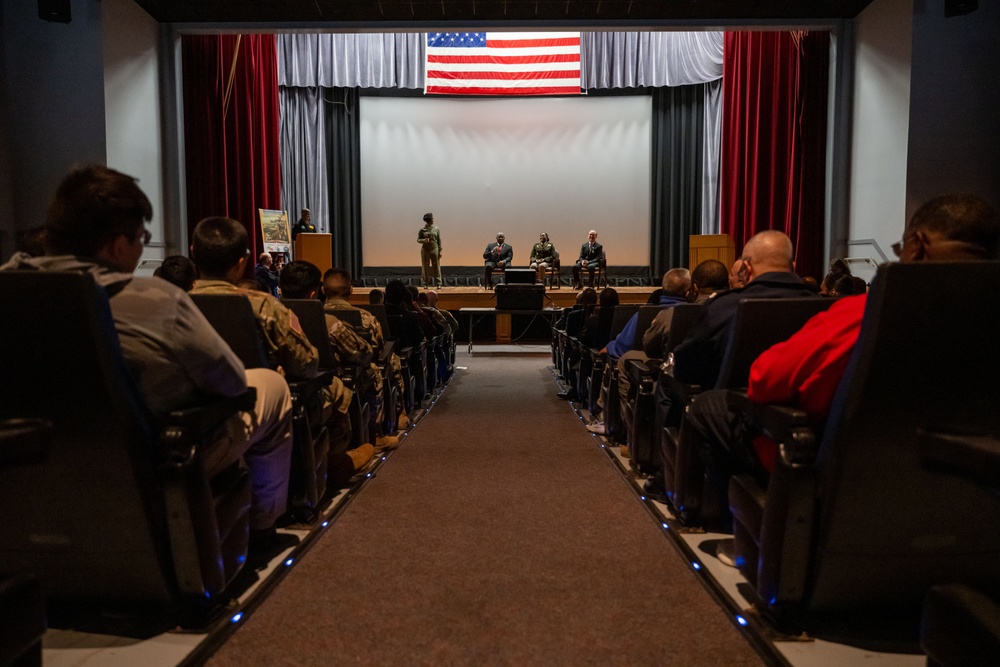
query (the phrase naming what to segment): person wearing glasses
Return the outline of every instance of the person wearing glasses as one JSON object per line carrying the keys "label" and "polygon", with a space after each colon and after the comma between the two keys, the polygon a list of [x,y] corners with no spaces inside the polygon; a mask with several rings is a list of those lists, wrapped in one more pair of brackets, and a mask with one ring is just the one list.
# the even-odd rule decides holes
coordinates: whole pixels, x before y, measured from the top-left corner
{"label": "person wearing glasses", "polygon": [[94,164],[71,170],[59,184],[47,212],[45,224],[46,256],[34,258],[22,253],[14,256],[1,270],[72,271],[90,273],[97,285],[105,288],[124,357],[147,408],[155,415],[165,415],[173,410],[193,406],[212,396],[239,396],[249,387],[257,390],[254,411],[232,417],[226,425],[227,434],[201,450],[204,464],[210,478],[244,456],[250,472],[252,488],[250,519],[252,551],[264,554],[274,549],[276,520],[286,511],[292,447],[292,408],[289,387],[280,374],[268,369],[247,369],[213,328],[184,290],[161,278],[132,275],[151,236],[143,224],[153,218],[152,204],[132,177],[102,165]]}
{"label": "person wearing glasses", "polygon": [[[842,297],[827,310],[814,316],[795,334],[765,351],[753,363],[749,374],[748,397],[756,403],[789,405],[805,412],[813,423],[820,424],[826,419],[858,338],[867,302],[867,293]],[[994,260],[1000,257],[1000,214],[985,201],[973,195],[953,194],[932,199],[919,208],[906,226],[902,240],[892,246],[900,262]],[[771,440],[753,438],[728,409],[725,391],[713,390],[699,395],[689,408],[682,425],[680,438],[689,440],[706,465],[708,484],[706,489],[722,501],[721,507],[728,507],[728,480],[732,475],[747,472],[767,480],[778,452]],[[732,545],[724,544],[719,556],[722,562],[733,565]]]}

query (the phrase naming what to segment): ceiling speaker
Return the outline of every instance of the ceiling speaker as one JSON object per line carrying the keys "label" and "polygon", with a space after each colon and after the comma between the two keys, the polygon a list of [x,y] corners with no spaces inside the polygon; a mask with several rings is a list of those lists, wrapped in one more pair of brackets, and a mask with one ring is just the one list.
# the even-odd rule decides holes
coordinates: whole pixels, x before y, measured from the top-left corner
{"label": "ceiling speaker", "polygon": [[39,18],[51,22],[70,23],[71,19],[71,0],[38,0],[38,10]]}

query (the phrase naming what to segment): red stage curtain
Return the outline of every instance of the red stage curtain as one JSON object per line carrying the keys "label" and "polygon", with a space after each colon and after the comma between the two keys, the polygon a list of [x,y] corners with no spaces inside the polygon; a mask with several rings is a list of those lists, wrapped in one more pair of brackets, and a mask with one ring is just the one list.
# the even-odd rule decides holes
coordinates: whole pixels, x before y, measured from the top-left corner
{"label": "red stage curtain", "polygon": [[796,270],[800,275],[821,278],[825,274],[824,247],[824,212],[829,36],[828,32],[734,32],[725,34],[724,51],[722,141],[720,163],[721,231],[732,235],[738,249],[754,234],[765,229],[781,229],[793,239],[796,253]]}
{"label": "red stage curtain", "polygon": [[[246,225],[251,241],[251,257],[255,259],[263,246],[257,209],[279,209],[281,205],[281,178],[276,43],[274,35],[184,35],[182,45],[188,229],[190,233],[199,220],[209,216],[229,216]],[[232,78],[227,110],[224,101]],[[256,260],[248,262],[250,272]]]}

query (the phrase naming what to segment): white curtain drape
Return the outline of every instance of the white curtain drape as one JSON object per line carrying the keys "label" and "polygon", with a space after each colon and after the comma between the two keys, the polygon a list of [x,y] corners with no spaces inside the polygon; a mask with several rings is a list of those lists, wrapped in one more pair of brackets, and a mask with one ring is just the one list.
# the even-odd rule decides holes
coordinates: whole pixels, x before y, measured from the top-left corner
{"label": "white curtain drape", "polygon": [[[278,74],[281,117],[282,191],[283,205],[295,221],[302,206],[310,208],[318,231],[328,231],[329,209],[322,96],[332,88],[423,88],[425,33],[379,33],[375,34],[282,34],[277,36]],[[640,88],[705,84],[702,233],[719,233],[719,198],[718,191],[721,126],[721,92],[723,32],[594,32],[581,34],[581,87],[587,89]]]}
{"label": "white curtain drape", "polygon": [[288,211],[290,225],[296,222],[302,208],[309,208],[318,233],[329,233],[329,210],[327,178],[327,163],[324,113],[322,99],[327,90],[314,88],[281,88],[279,96],[280,122],[280,138],[283,210]]}
{"label": "white curtain drape", "polygon": [[[277,36],[279,86],[304,87],[423,88],[425,33],[382,33],[376,34],[290,34]],[[703,83],[721,79],[723,32],[592,32],[581,34],[581,79],[583,89],[676,86]]]}

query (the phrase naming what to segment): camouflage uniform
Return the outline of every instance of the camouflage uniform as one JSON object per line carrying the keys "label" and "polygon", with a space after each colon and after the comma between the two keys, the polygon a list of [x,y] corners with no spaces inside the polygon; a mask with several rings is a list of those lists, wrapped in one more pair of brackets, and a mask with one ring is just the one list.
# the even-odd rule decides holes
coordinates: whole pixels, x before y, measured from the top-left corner
{"label": "camouflage uniform", "polygon": [[540,242],[533,245],[529,258],[529,267],[537,270],[539,279],[540,280],[544,278],[544,270],[555,263],[556,252],[551,242]]}
{"label": "camouflage uniform", "polygon": [[442,285],[442,278],[440,264],[440,256],[442,248],[439,228],[432,223],[423,227],[419,230],[417,240],[421,245],[422,282],[425,286]]}
{"label": "camouflage uniform", "polygon": [[220,337],[184,291],[164,280],[117,272],[91,261],[67,256],[30,257],[19,252],[1,270],[71,271],[91,274],[97,284],[108,290],[109,302],[124,358],[148,409],[159,416],[174,409],[200,404],[209,396],[237,396],[249,386],[257,391],[254,410],[227,419],[211,441],[199,447],[199,457],[210,477],[244,456],[251,478],[250,527],[261,530],[273,525],[286,510],[292,450],[292,406],[287,383],[271,369],[245,369],[242,363]]}
{"label": "camouflage uniform", "polygon": [[[354,310],[360,312],[361,316],[362,326],[368,333],[368,338],[371,342],[371,349],[374,355],[378,355],[384,346],[385,340],[379,321],[372,313],[366,310],[357,308],[344,299],[336,298],[328,298],[324,305],[325,311],[341,310]],[[382,375],[373,361],[371,367],[373,378],[373,385],[377,394],[378,406],[372,400],[372,414],[377,416],[377,422],[382,424],[384,417],[384,385]],[[394,352],[390,357],[390,378],[397,388],[397,415],[401,410],[401,402],[404,395],[404,390],[400,358]]]}
{"label": "camouflage uniform", "polygon": [[[223,280],[196,280],[191,294],[241,294],[247,297],[258,320],[264,344],[271,366],[291,379],[303,379],[315,376],[318,371],[318,353],[302,330],[297,317],[275,297],[260,291],[243,289]],[[330,385],[321,390],[321,405],[314,409],[306,407],[312,424],[327,423],[331,440],[331,449],[341,448],[350,439],[351,429],[348,415],[353,392],[340,378],[334,377]]]}

